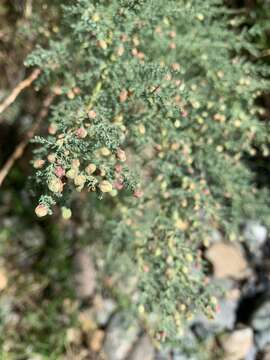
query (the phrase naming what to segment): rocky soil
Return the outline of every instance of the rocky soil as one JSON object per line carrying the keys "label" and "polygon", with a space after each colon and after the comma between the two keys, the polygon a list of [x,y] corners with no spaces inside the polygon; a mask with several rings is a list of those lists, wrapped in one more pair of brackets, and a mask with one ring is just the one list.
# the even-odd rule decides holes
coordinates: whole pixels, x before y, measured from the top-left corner
{"label": "rocky soil", "polygon": [[[77,269],[75,276],[77,293],[79,300],[89,296],[93,299],[80,314],[81,329],[86,339],[86,348],[76,355],[76,359],[89,359],[89,349],[94,359],[123,360],[181,360],[210,359],[241,360],[270,359],[270,245],[266,228],[257,222],[248,222],[243,230],[243,238],[240,244],[224,242],[220,233],[213,233],[213,239],[206,253],[206,257],[212,266],[211,280],[224,290],[223,296],[219,300],[219,309],[215,319],[209,320],[200,315],[192,320],[185,340],[186,348],[183,352],[182,346],[161,350],[156,349],[138,324],[127,311],[119,310],[117,305],[113,299],[104,297],[95,292],[96,284],[96,275],[91,257],[83,249],[76,255]],[[70,329],[70,342],[78,342],[81,332]]]}

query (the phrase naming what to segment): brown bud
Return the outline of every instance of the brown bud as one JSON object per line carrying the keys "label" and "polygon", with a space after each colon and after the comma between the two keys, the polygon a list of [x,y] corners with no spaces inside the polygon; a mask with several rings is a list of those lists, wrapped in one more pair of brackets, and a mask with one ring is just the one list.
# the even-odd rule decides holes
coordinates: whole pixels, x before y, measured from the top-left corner
{"label": "brown bud", "polygon": [[109,149],[105,147],[101,147],[103,148],[100,148],[100,153],[102,156],[106,156],[105,157],[110,155],[111,153]]}
{"label": "brown bud", "polygon": [[79,87],[75,87],[74,86],[73,91],[75,94],[80,94],[81,93],[81,89]]}
{"label": "brown bud", "polygon": [[106,171],[104,167],[100,167],[99,170],[99,175],[102,177],[106,176]]}
{"label": "brown bud", "polygon": [[175,71],[179,71],[180,69],[180,64],[178,63],[173,63],[172,65],[172,69]]}
{"label": "brown bud", "polygon": [[60,139],[58,140],[57,140],[56,144],[60,147],[62,147],[64,143],[64,139]]}
{"label": "brown bud", "polygon": [[77,173],[77,170],[76,170],[72,168],[73,169],[68,170],[66,174],[66,177],[70,179],[74,179]]}
{"label": "brown bud", "polygon": [[61,193],[63,190],[63,185],[62,181],[58,178],[57,177],[54,177],[49,181],[48,186],[49,190],[55,193]]}
{"label": "brown bud", "polygon": [[70,100],[74,99],[75,95],[72,90],[70,90],[67,95],[67,96]]}
{"label": "brown bud", "polygon": [[86,177],[84,175],[80,174],[81,175],[77,175],[74,179],[74,184],[77,186],[84,186],[84,185],[86,181]]}
{"label": "brown bud", "polygon": [[125,151],[119,148],[118,150],[117,148],[117,157],[120,161],[125,162],[126,160],[126,155]]}
{"label": "brown bud", "polygon": [[175,31],[171,31],[170,30],[169,35],[171,38],[175,38],[176,36],[176,32]]}
{"label": "brown bud", "polygon": [[100,40],[98,41],[98,45],[102,50],[106,50],[108,46],[105,40]]}
{"label": "brown bud", "polygon": [[112,185],[109,181],[103,180],[105,181],[102,181],[99,185],[99,189],[100,187],[101,192],[105,193],[110,192],[113,190]]}
{"label": "brown bud", "polygon": [[59,96],[60,95],[62,94],[62,90],[60,86],[56,86],[52,89],[54,93],[54,94]]}
{"label": "brown bud", "polygon": [[48,209],[45,205],[41,204],[39,205],[35,208],[35,212],[38,217],[43,217],[47,215],[48,213]]}
{"label": "brown bud", "polygon": [[72,162],[72,168],[79,168],[80,164],[80,163],[79,159],[73,159]]}
{"label": "brown bud", "polygon": [[138,50],[135,48],[133,48],[131,52],[133,56],[137,56],[138,54]]}
{"label": "brown bud", "polygon": [[35,169],[39,169],[42,168],[45,163],[46,162],[42,159],[38,159],[34,161],[33,166]]}
{"label": "brown bud", "polygon": [[57,125],[54,123],[53,123],[49,125],[48,129],[48,133],[51,135],[55,135],[58,129]]}
{"label": "brown bud", "polygon": [[47,158],[50,163],[54,163],[56,160],[56,154],[52,153],[48,155]]}
{"label": "brown bud", "polygon": [[96,170],[96,165],[94,164],[89,164],[86,168],[85,170],[88,175],[92,175]]}
{"label": "brown bud", "polygon": [[140,124],[138,128],[141,135],[144,135],[146,131],[144,124]]}
{"label": "brown bud", "polygon": [[86,137],[87,135],[87,130],[85,128],[81,127],[76,131],[76,135],[77,137],[82,139]]}
{"label": "brown bud", "polygon": [[96,113],[94,110],[90,110],[88,113],[88,117],[91,119],[95,119],[97,114]]}
{"label": "brown bud", "polygon": [[120,102],[123,103],[127,100],[128,96],[128,91],[124,89],[125,90],[122,90],[119,96]]}
{"label": "brown bud", "polygon": [[63,219],[67,220],[71,218],[72,214],[71,209],[64,207],[62,207],[61,210]]}
{"label": "brown bud", "polygon": [[117,55],[120,57],[123,55],[125,50],[123,45],[121,45],[117,50]]}

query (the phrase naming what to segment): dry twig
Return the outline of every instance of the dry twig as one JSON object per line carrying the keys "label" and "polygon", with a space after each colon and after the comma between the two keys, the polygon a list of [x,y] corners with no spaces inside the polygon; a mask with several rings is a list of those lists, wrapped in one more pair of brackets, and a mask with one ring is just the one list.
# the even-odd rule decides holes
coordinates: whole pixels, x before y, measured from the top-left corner
{"label": "dry twig", "polygon": [[39,69],[35,69],[30,75],[29,77],[22,81],[15,87],[11,93],[0,105],[0,114],[4,112],[16,99],[23,89],[30,86],[39,76],[41,72],[41,70]]}
{"label": "dry twig", "polygon": [[23,154],[25,149],[29,142],[29,141],[35,134],[39,128],[43,119],[47,116],[49,109],[50,106],[55,96],[55,94],[51,94],[46,97],[46,98],[43,103],[43,106],[37,117],[37,121],[35,123],[27,132],[24,138],[17,146],[0,171],[0,186],[1,186],[4,180],[13,166],[16,160],[20,158]]}

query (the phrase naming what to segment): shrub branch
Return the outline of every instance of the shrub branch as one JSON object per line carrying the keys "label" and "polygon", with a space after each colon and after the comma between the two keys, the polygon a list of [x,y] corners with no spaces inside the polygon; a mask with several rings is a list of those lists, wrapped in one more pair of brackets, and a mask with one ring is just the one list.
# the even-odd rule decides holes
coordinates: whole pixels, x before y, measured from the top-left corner
{"label": "shrub branch", "polygon": [[18,96],[24,89],[28,87],[38,78],[41,73],[41,70],[39,69],[35,69],[30,75],[29,77],[22,81],[15,87],[11,93],[0,105],[0,114],[1,114],[15,101]]}

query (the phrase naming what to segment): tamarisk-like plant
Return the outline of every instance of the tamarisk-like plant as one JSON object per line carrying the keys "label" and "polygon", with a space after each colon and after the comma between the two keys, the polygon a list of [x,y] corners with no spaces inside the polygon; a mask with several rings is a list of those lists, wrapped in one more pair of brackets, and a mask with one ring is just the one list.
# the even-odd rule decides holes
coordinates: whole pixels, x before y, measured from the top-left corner
{"label": "tamarisk-like plant", "polygon": [[[225,8],[220,0],[147,0],[75,0],[63,5],[58,30],[46,48],[39,47],[27,58],[26,65],[36,67],[43,72],[36,82],[37,86],[50,88],[59,95],[49,115],[48,134],[36,137],[35,142],[39,144],[33,162],[36,173],[37,188],[41,195],[36,211],[37,216],[42,217],[53,213],[56,203],[62,207],[64,218],[70,218],[72,209],[72,200],[88,192],[88,200],[92,210],[104,215],[103,227],[104,239],[109,239],[110,261],[120,266],[126,274],[137,273],[138,289],[132,302],[157,339],[178,339],[182,332],[183,323],[197,312],[203,312],[212,318],[216,310],[216,300],[213,296],[204,270],[203,249],[209,245],[213,228],[217,228],[230,240],[237,239],[239,226],[247,218],[259,218],[267,224],[269,220],[268,209],[269,190],[264,187],[258,188],[255,175],[249,165],[251,158],[258,155],[269,157],[269,125],[259,117],[264,113],[256,101],[270,83],[266,80],[269,70],[258,62],[249,61],[247,55],[255,57],[258,51],[249,40],[249,31],[237,29],[233,15]],[[124,266],[123,259],[128,259]]]}

